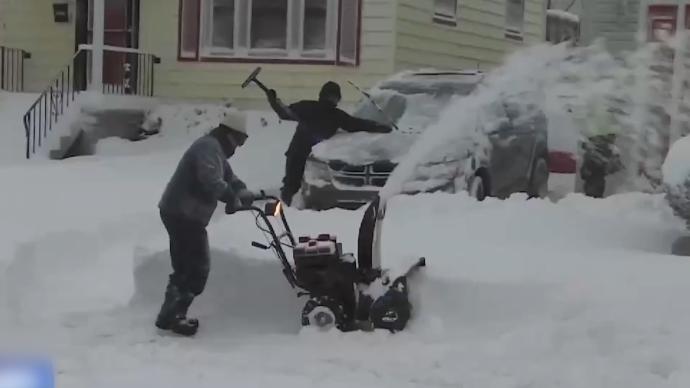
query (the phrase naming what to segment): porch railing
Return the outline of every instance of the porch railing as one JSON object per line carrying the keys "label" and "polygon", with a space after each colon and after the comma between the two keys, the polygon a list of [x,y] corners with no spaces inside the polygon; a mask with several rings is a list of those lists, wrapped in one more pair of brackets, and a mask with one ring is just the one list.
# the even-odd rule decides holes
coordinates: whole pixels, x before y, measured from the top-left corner
{"label": "porch railing", "polygon": [[59,72],[58,76],[54,78],[28,110],[23,117],[26,139],[26,158],[28,159],[41,147],[44,140],[57,124],[58,120],[74,102],[78,93],[86,88],[85,80],[80,76],[77,70],[86,60],[87,52],[79,50],[73,57],[71,62]]}
{"label": "porch railing", "polygon": [[30,53],[21,49],[0,46],[0,90],[3,90],[13,92],[22,92],[24,89],[24,70],[25,60],[31,57]]}
{"label": "porch railing", "polygon": [[[25,114],[23,118],[26,138],[26,158],[30,159],[43,144],[48,136],[57,125],[60,118],[75,101],[80,92],[89,89],[91,84],[91,45],[81,45],[69,64],[59,72]],[[160,63],[160,59],[152,54],[144,53],[134,49],[105,46],[104,51],[104,68],[102,93],[107,94],[135,95],[151,97],[154,95],[154,82],[155,64]]]}
{"label": "porch railing", "polygon": [[[103,84],[102,93],[107,94],[135,95],[151,97],[154,96],[155,76],[155,65],[160,63],[160,58],[153,54],[143,52],[137,49],[109,46],[104,46],[104,53]],[[79,45],[80,50],[91,51],[92,45]],[[88,74],[91,74],[91,58],[89,55],[88,70]]]}

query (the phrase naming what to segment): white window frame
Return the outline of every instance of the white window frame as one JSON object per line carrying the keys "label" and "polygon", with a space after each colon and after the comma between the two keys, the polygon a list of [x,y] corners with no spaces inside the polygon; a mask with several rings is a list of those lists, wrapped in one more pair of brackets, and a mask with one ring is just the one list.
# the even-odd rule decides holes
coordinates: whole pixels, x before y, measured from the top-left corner
{"label": "white window frame", "polygon": [[455,4],[455,10],[452,16],[444,12],[440,12],[436,2],[439,0],[433,0],[433,9],[434,11],[433,16],[433,20],[441,24],[457,25],[459,4],[459,0],[454,0]]}
{"label": "white window frame", "polygon": [[234,56],[237,51],[238,45],[238,36],[237,34],[239,29],[237,24],[238,0],[234,0],[234,8],[235,20],[233,20],[233,48],[231,49],[224,47],[217,47],[212,45],[213,37],[213,6],[214,0],[201,0],[201,16],[199,26],[200,30],[199,49],[200,55],[206,57],[213,57]]}
{"label": "white window frame", "polygon": [[509,9],[512,5],[511,0],[506,0],[506,4],[505,27],[505,36],[513,39],[522,40],[524,36],[525,19],[526,9],[526,0],[522,0],[522,19],[520,29],[517,29],[512,26],[510,26],[508,21],[509,15]]}
{"label": "white window frame", "polygon": [[299,28],[299,51],[302,57],[311,59],[313,58],[335,60],[336,58],[338,32],[339,28],[338,23],[339,4],[338,0],[325,0],[327,3],[325,35],[325,45],[324,49],[308,50],[304,49],[304,33],[306,14],[306,0],[301,0],[301,22]]}
{"label": "white window frame", "polygon": [[[288,0],[286,35],[286,49],[251,48],[251,33],[253,0],[235,0],[234,40],[232,49],[212,46],[212,25],[213,21],[212,12],[213,0],[201,0],[201,10],[199,51],[202,58],[217,59],[266,59],[289,60],[336,60],[337,55],[338,21],[338,0],[325,0],[327,4],[326,27],[326,47],[322,50],[304,50],[304,34],[306,5],[304,0]],[[295,11],[294,7],[300,7],[299,20],[295,21],[293,15]],[[243,26],[240,22],[240,17],[244,17],[246,21]],[[246,37],[246,42],[240,42],[240,36]],[[240,30],[241,26],[246,28],[243,35]],[[245,15],[240,15],[243,9],[247,11]],[[298,41],[294,42],[295,35]],[[244,1],[244,8],[241,6]]]}

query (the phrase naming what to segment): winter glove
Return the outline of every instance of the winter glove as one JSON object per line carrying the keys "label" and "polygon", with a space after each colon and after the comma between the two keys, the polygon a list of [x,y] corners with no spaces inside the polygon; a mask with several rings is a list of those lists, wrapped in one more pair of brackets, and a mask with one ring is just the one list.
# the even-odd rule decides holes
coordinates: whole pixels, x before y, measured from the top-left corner
{"label": "winter glove", "polygon": [[248,207],[252,205],[256,197],[254,193],[246,189],[242,189],[238,194],[237,197],[242,207]]}
{"label": "winter glove", "polygon": [[225,213],[229,215],[235,213],[238,206],[236,204],[229,202],[227,202],[225,208]]}

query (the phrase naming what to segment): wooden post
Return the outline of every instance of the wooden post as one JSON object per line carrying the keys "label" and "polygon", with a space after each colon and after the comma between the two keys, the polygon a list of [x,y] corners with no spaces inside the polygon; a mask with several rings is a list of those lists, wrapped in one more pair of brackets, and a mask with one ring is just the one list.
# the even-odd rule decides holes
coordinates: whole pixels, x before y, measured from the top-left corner
{"label": "wooden post", "polygon": [[103,91],[104,39],[105,9],[105,0],[94,0],[93,3],[94,8],[93,13],[93,33],[92,56],[91,90],[97,92],[102,93]]}

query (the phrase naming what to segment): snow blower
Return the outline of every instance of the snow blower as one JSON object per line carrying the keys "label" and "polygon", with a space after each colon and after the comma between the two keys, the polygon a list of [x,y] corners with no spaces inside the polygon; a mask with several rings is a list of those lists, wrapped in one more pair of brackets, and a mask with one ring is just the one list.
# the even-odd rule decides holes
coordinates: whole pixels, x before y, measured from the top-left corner
{"label": "snow blower", "polygon": [[[408,278],[418,269],[426,265],[425,258],[420,258],[404,273],[397,276],[391,281],[390,271],[380,270],[380,225],[385,213],[379,197],[368,206],[359,228],[358,247],[358,259],[351,253],[344,253],[336,235],[322,234],[295,238],[288,223],[280,200],[262,192],[256,201],[265,202],[263,208],[253,206],[236,209],[226,206],[226,213],[230,214],[245,211],[254,213],[257,227],[265,234],[267,244],[252,241],[252,246],[264,250],[273,250],[283,268],[283,273],[291,287],[297,291],[297,297],[308,297],[301,314],[302,326],[313,326],[325,331],[334,327],[343,332],[362,330],[384,329],[394,332],[403,331],[411,317],[412,307],[408,297]],[[272,223],[271,219],[280,219],[283,232],[278,232]],[[293,264],[289,261],[285,248],[291,249]]]}

